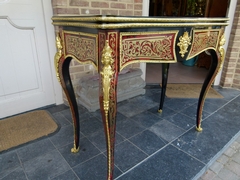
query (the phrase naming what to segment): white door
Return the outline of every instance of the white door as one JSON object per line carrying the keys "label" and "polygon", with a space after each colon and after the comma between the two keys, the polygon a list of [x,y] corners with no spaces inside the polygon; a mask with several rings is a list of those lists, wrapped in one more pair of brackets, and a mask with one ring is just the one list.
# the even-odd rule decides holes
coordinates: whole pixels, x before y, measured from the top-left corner
{"label": "white door", "polygon": [[52,104],[55,104],[55,100],[52,69],[50,63],[54,59],[50,59],[46,27],[44,20],[44,15],[43,4],[41,0],[0,0],[0,118],[9,116],[31,110],[37,108]]}

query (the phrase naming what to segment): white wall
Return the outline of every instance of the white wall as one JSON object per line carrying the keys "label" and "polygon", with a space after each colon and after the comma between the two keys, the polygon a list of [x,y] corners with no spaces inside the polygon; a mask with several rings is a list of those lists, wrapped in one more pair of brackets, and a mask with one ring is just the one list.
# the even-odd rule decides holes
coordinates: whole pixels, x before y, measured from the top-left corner
{"label": "white wall", "polygon": [[46,27],[46,31],[48,43],[48,47],[51,61],[50,63],[51,65],[52,75],[54,87],[55,96],[55,100],[57,105],[63,103],[62,89],[56,77],[56,74],[54,64],[54,56],[56,52],[55,40],[55,36],[54,27],[52,24],[51,19],[53,15],[53,10],[52,5],[50,0],[42,0],[42,2],[44,13],[45,23]]}
{"label": "white wall", "polygon": [[[227,17],[231,18],[230,19],[229,24],[225,29],[225,36],[226,42],[224,46],[225,52],[226,52],[228,47],[230,35],[232,27],[235,11],[237,3],[237,0],[231,0],[229,8],[227,13]],[[219,85],[220,83],[222,73],[222,69],[221,69],[215,79],[214,85]]]}
{"label": "white wall", "polygon": [[[149,0],[144,0],[143,3],[142,16],[149,16]],[[140,69],[141,69],[143,73],[142,76],[141,76],[144,81],[145,81],[146,77],[146,63],[140,63]]]}

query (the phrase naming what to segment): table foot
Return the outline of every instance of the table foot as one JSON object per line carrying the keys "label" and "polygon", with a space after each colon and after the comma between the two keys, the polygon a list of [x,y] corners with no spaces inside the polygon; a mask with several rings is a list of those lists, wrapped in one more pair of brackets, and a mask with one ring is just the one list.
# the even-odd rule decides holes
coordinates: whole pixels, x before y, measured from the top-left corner
{"label": "table foot", "polygon": [[162,109],[160,109],[159,108],[158,113],[162,113]]}
{"label": "table foot", "polygon": [[203,128],[202,130],[201,126],[196,126],[196,130],[199,132],[202,132]]}
{"label": "table foot", "polygon": [[69,66],[72,59],[71,57],[67,57],[66,59],[62,59],[59,63],[58,70],[59,68],[60,80],[61,84],[69,103],[70,109],[72,116],[73,123],[74,137],[74,146],[71,150],[72,153],[77,153],[79,150],[80,129],[79,118],[78,106],[77,104],[75,95],[71,80],[69,70]]}
{"label": "table foot", "polygon": [[211,66],[209,70],[208,74],[203,84],[200,94],[198,102],[197,112],[196,123],[196,130],[199,132],[203,131],[202,130],[201,125],[203,109],[204,103],[207,93],[209,90],[221,66],[223,60],[221,60],[220,56],[218,56],[216,51],[211,49],[210,51],[209,49],[210,55],[211,53],[212,61]]}
{"label": "table foot", "polygon": [[78,153],[80,149],[79,145],[77,149],[76,146],[76,144],[74,142],[74,146],[75,147],[71,148],[71,153]]}

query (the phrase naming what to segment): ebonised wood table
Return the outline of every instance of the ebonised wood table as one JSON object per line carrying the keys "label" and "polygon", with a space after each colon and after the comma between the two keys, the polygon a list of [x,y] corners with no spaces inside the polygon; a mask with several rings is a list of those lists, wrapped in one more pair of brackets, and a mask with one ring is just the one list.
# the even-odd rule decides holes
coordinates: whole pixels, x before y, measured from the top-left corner
{"label": "ebonised wood table", "polygon": [[57,26],[59,31],[56,38],[57,51],[55,55],[55,63],[56,73],[68,100],[71,110],[74,128],[74,146],[71,152],[78,152],[79,148],[79,134],[80,130],[79,123],[79,114],[74,92],[71,81],[69,71],[69,64],[73,58],[82,63],[90,63],[96,68],[100,75],[99,88],[99,100],[105,132],[107,148],[107,164],[108,168],[107,175],[108,180],[113,179],[114,161],[114,152],[117,106],[117,88],[118,74],[122,69],[130,64],[143,62],[152,63],[162,63],[162,88],[158,113],[162,112],[168,76],[169,63],[191,59],[207,49],[210,53],[212,58],[211,66],[208,74],[203,84],[199,97],[197,109],[196,126],[197,131],[202,131],[201,124],[202,113],[205,97],[216,75],[222,66],[224,58],[224,51],[223,46],[225,42],[224,33],[224,27],[228,25],[228,18],[180,18],[158,17],[132,17],[110,16],[56,16],[52,17],[53,25]]}

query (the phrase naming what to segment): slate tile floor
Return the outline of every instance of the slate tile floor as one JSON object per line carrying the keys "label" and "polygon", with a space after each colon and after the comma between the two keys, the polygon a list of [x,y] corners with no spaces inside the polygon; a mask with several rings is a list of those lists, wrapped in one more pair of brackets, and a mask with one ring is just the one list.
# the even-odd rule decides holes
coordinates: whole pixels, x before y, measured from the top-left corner
{"label": "slate tile floor", "polygon": [[[200,133],[195,131],[195,122],[197,103],[197,99],[176,99],[166,98],[162,115],[157,113],[158,103],[161,89],[155,86],[147,86],[145,95],[137,97],[118,103],[117,127],[115,157],[115,179],[120,180],[184,180],[197,179],[223,150],[227,145],[240,131],[240,90],[216,88],[218,92],[225,97],[222,99],[207,99],[205,103],[203,115],[203,132]],[[0,153],[0,179],[5,180],[45,180],[49,179],[56,180],[78,180],[106,180],[106,149],[102,123],[99,111],[93,113],[86,111],[84,107],[79,107],[79,111],[81,115],[80,122],[81,127],[80,152],[76,154],[69,153],[73,142],[73,130],[69,108],[63,105],[47,108],[61,128],[54,135],[35,141],[14,149]]]}

